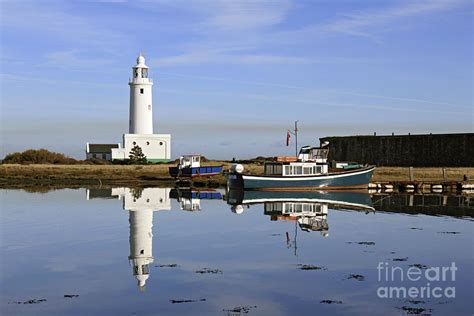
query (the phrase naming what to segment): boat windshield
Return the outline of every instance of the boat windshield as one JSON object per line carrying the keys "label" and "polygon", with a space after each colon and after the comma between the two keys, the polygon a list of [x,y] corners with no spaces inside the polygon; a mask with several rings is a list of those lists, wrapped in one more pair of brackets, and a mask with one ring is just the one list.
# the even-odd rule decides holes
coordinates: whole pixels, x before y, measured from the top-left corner
{"label": "boat windshield", "polygon": [[327,159],[329,150],[327,149],[317,148],[313,148],[311,154],[312,159]]}

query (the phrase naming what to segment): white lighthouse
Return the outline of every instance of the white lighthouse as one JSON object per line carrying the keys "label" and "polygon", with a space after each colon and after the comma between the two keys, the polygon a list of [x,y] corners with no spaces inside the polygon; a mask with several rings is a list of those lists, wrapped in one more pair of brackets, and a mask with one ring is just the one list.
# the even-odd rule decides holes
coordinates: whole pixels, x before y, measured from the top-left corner
{"label": "white lighthouse", "polygon": [[129,134],[153,134],[152,96],[152,90],[153,82],[148,76],[148,66],[145,65],[145,58],[141,53],[137,59],[137,63],[133,68],[133,76],[129,82],[130,90],[130,111],[129,130]]}
{"label": "white lighthouse", "polygon": [[167,134],[153,134],[153,101],[152,94],[153,82],[149,75],[149,68],[145,63],[145,58],[141,52],[136,60],[136,64],[132,68],[132,76],[129,80],[130,94],[129,129],[129,133],[123,135],[123,148],[121,144],[86,144],[86,158],[98,158],[110,160],[123,160],[128,159],[132,148],[136,146],[140,147],[148,162],[168,162],[171,158],[171,135]]}

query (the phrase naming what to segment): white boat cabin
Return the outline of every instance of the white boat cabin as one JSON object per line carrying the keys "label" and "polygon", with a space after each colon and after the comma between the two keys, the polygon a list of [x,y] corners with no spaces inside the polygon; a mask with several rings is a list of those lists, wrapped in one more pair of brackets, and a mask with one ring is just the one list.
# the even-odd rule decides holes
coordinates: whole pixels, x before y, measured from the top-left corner
{"label": "white boat cabin", "polygon": [[180,169],[187,168],[196,168],[200,167],[201,156],[199,155],[184,155],[180,157],[179,163],[179,167]]}
{"label": "white boat cabin", "polygon": [[318,163],[323,164],[327,163],[328,151],[330,151],[326,148],[314,147],[309,146],[305,146],[300,149],[300,151],[298,157],[298,161],[304,162],[309,161]]}
{"label": "white boat cabin", "polygon": [[298,161],[292,162],[266,162],[264,168],[265,175],[282,176],[306,176],[326,174],[328,173],[328,165],[327,163],[328,149],[306,146],[301,148],[300,152],[298,156]]}

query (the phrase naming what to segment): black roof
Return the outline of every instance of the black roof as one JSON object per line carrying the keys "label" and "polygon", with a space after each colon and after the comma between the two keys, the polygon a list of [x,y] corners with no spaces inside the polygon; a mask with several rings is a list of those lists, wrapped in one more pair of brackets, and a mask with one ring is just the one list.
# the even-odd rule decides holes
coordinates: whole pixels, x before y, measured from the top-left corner
{"label": "black roof", "polygon": [[112,148],[119,148],[119,144],[89,144],[89,153],[111,153]]}

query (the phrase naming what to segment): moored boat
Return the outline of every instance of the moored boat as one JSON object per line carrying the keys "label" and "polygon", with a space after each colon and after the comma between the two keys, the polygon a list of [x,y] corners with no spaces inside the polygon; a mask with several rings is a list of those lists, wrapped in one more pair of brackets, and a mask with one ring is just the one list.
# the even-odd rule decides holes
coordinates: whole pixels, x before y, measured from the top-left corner
{"label": "moored boat", "polygon": [[259,190],[288,191],[295,190],[299,191],[312,190],[344,190],[367,189],[371,179],[375,166],[367,166],[351,163],[343,163],[333,164],[334,168],[331,169],[327,161],[328,149],[324,148],[305,146],[300,151],[297,159],[292,160],[285,157],[285,159],[277,158],[270,162],[266,162],[264,166],[264,175],[257,175],[245,174],[243,165],[233,165],[228,175],[228,179],[227,183],[229,188],[240,188],[246,190]]}
{"label": "moored boat", "polygon": [[183,177],[188,178],[203,176],[214,176],[220,174],[222,170],[222,165],[216,166],[201,166],[201,155],[184,155],[180,157],[179,164],[175,167],[169,167],[169,173],[172,177],[177,178]]}

